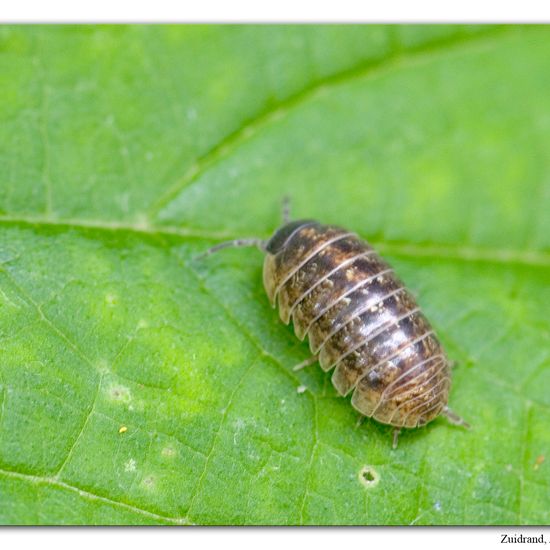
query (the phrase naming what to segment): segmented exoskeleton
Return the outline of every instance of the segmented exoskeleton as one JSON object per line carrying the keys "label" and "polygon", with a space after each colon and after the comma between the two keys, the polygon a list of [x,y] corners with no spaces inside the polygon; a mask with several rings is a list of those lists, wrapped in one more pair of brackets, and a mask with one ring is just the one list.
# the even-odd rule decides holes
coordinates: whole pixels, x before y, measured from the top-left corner
{"label": "segmented exoskeleton", "polygon": [[451,379],[449,361],[436,335],[411,294],[388,265],[369,244],[345,229],[311,220],[290,221],[285,207],[285,222],[269,240],[245,239],[223,243],[209,250],[207,254],[228,246],[257,246],[266,253],[263,272],[264,288],[273,307],[278,306],[280,317],[286,325],[292,319],[296,336],[302,340],[307,336],[313,356],[297,368],[318,361],[325,372],[333,369],[332,384],[343,397],[352,394],[351,404],[363,415],[394,427],[394,448],[400,428],[421,427],[442,413],[454,424],[468,425],[447,407]]}

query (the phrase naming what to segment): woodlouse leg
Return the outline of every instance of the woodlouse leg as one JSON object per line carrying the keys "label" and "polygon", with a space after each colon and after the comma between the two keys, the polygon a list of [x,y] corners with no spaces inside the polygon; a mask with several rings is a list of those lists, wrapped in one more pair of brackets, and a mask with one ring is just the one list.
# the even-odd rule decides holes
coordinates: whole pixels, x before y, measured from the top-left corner
{"label": "woodlouse leg", "polygon": [[265,251],[266,241],[258,238],[245,238],[243,239],[237,239],[221,243],[210,248],[203,253],[195,257],[194,260],[201,260],[210,255],[222,249],[232,247],[246,247],[257,246],[261,251]]}
{"label": "woodlouse leg", "polygon": [[315,363],[318,359],[317,355],[314,355],[293,367],[292,371],[297,371],[302,369]]}
{"label": "woodlouse leg", "polygon": [[290,219],[290,199],[287,195],[283,197],[282,206],[282,215],[283,223],[285,224],[289,223]]}
{"label": "woodlouse leg", "polygon": [[455,425],[462,426],[468,429],[472,426],[468,423],[458,415],[446,406],[442,409],[441,414],[446,417],[451,424]]}
{"label": "woodlouse leg", "polygon": [[356,428],[360,427],[366,417],[362,414],[359,414],[356,423]]}
{"label": "woodlouse leg", "polygon": [[398,445],[398,438],[401,431],[401,428],[396,427],[393,431],[393,438],[392,447],[393,449],[397,449]]}

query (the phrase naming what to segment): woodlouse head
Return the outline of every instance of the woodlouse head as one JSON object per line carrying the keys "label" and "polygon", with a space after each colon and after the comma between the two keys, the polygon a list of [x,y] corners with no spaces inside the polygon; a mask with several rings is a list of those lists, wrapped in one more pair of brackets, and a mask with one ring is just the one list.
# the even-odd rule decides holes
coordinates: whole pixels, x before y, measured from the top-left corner
{"label": "woodlouse head", "polygon": [[284,224],[278,228],[267,242],[265,246],[266,252],[270,254],[276,254],[282,250],[287,242],[288,242],[296,230],[306,224],[312,223],[313,220],[296,220]]}
{"label": "woodlouse head", "polygon": [[272,236],[266,243],[264,247],[266,254],[264,262],[263,276],[264,286],[269,300],[272,306],[275,307],[276,295],[276,290],[280,282],[277,272],[277,264],[280,260],[280,257],[284,255],[287,248],[293,236],[305,225],[309,225],[315,222],[311,220],[296,220],[294,221],[285,223],[276,230]]}

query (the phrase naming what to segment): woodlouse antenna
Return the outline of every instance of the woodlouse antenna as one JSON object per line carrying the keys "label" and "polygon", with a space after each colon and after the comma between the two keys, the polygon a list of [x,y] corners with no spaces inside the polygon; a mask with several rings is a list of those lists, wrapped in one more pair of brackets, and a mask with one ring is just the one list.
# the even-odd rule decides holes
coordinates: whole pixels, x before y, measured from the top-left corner
{"label": "woodlouse antenna", "polygon": [[447,406],[444,406],[441,412],[441,415],[445,416],[451,424],[455,425],[462,426],[467,429],[471,428],[470,424],[463,419],[455,413]]}
{"label": "woodlouse antenna", "polygon": [[245,238],[243,239],[237,239],[229,241],[223,242],[210,248],[203,253],[195,257],[194,260],[201,260],[218,251],[226,248],[235,247],[250,247],[255,246],[259,248],[262,252],[265,252],[266,241],[258,238]]}
{"label": "woodlouse antenna", "polygon": [[284,196],[282,202],[282,215],[283,223],[285,224],[289,223],[290,219],[290,197],[288,196]]}

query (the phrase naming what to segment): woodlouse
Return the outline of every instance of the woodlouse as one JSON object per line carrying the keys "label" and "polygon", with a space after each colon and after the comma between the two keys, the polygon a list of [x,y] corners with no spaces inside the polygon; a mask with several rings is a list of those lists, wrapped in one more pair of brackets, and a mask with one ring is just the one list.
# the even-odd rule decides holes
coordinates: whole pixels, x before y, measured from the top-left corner
{"label": "woodlouse", "polygon": [[467,423],[448,408],[447,403],[451,381],[449,360],[426,317],[422,313],[415,300],[391,268],[366,241],[338,226],[322,224],[313,220],[289,221],[288,206],[286,202],[283,209],[283,223],[267,241],[255,238],[234,240],[222,243],[208,250],[202,257],[226,247],[239,246],[256,246],[265,253],[263,281],[267,295],[273,307],[278,307],[281,320],[287,325],[292,319],[296,336],[302,341],[307,335],[313,356],[294,368],[298,369],[318,361],[325,372],[334,369],[332,383],[341,396],[346,396],[353,392],[351,400],[352,406],[363,415],[394,427],[393,444],[395,449],[400,429],[423,426],[441,414],[455,424],[469,427]]}

